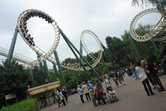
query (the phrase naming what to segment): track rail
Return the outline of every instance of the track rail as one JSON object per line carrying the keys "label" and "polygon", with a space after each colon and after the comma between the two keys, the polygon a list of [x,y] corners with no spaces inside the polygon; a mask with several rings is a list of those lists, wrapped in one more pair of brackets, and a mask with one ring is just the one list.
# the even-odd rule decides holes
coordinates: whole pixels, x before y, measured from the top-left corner
{"label": "track rail", "polygon": [[147,9],[139,13],[135,16],[131,22],[130,27],[130,33],[133,39],[137,40],[135,41],[143,42],[147,41],[151,39],[155,40],[162,41],[166,39],[166,36],[158,37],[157,39],[157,35],[163,30],[163,27],[165,30],[166,24],[166,20],[165,16],[166,18],[165,14],[163,15],[161,15],[161,17],[159,21],[153,26],[149,32],[142,36],[138,35],[135,30],[135,26],[138,20],[145,15],[152,13],[159,13],[159,11],[155,8],[150,8],[152,9]]}
{"label": "track rail", "polygon": [[[39,10],[34,9],[30,9],[22,12],[19,16],[17,22],[17,26],[19,30],[19,32],[22,38],[29,47],[37,53],[40,54],[40,58],[37,59],[30,62],[26,64],[24,64],[24,67],[32,67],[37,65],[45,60],[47,60],[53,63],[57,63],[56,62],[55,58],[51,57],[51,56],[56,49],[59,43],[60,38],[60,34],[59,27],[52,17],[47,14],[46,13]],[[33,39],[33,38],[30,33],[28,33],[27,25],[27,21],[33,17],[38,17],[43,19],[53,26],[55,33],[55,39],[53,44],[51,48],[48,52],[45,52],[36,45]],[[83,31],[82,35],[81,33],[81,38],[83,45],[83,47],[86,53],[90,55],[90,59],[91,58],[95,60],[93,64],[92,63],[92,67],[95,67],[100,61],[102,55],[102,51],[101,44],[98,38],[93,32],[86,30],[87,31]],[[86,46],[84,41],[83,36],[86,33],[88,33],[92,35],[96,40],[99,47],[99,53],[98,57],[95,57],[95,56],[91,54]],[[61,67],[73,70],[78,70],[83,71],[83,68],[79,66],[73,66],[72,64],[68,63],[69,64],[61,63]],[[86,66],[85,69],[88,70],[91,68],[88,66]]]}

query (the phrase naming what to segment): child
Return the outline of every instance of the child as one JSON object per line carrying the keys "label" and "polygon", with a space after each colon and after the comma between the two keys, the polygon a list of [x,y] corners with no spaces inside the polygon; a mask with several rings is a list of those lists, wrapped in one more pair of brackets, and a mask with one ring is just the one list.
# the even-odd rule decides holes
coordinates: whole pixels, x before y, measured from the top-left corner
{"label": "child", "polygon": [[93,104],[96,108],[96,105],[97,107],[96,102],[95,94],[92,90],[91,88],[89,91],[91,98],[93,102]]}
{"label": "child", "polygon": [[107,89],[108,93],[110,96],[110,102],[112,103],[118,101],[119,101],[116,96],[115,93],[115,89],[114,91],[112,87],[108,87]]}

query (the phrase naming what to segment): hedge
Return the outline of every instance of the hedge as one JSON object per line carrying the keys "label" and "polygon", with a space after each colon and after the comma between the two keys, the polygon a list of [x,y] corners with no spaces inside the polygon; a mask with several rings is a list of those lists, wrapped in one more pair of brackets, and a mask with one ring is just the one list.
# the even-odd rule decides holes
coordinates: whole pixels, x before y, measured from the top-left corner
{"label": "hedge", "polygon": [[13,105],[6,107],[2,108],[0,111],[39,111],[39,106],[38,108],[37,100],[35,99],[26,99],[28,100],[24,100]]}

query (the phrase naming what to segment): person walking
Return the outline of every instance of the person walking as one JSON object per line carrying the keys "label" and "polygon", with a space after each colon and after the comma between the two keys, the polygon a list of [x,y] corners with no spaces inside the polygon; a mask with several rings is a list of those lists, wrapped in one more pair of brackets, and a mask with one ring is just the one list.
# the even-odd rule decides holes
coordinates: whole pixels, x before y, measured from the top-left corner
{"label": "person walking", "polygon": [[58,95],[60,99],[64,106],[66,106],[65,99],[64,101],[64,96],[60,90],[59,86],[57,89],[57,97]]}
{"label": "person walking", "polygon": [[119,87],[118,78],[116,71],[114,74],[114,81],[117,87]]}
{"label": "person walking", "polygon": [[59,107],[60,107],[61,101],[59,100],[61,99],[57,97],[57,99],[56,96],[56,95],[54,91],[53,90],[52,95],[54,98],[54,104],[56,99],[56,102],[57,100],[58,106]]}
{"label": "person walking", "polygon": [[62,86],[62,92],[65,98],[66,102],[67,104],[68,102],[68,97],[67,90],[66,86]]}
{"label": "person walking", "polygon": [[148,60],[148,68],[149,72],[151,75],[152,79],[154,83],[154,85],[158,85],[159,87],[158,92],[165,91],[165,88],[164,88],[160,79],[158,75],[158,70],[159,66],[156,60],[155,59],[153,60]]}
{"label": "person walking", "polygon": [[81,102],[84,103],[83,95],[83,91],[82,90],[80,87],[80,85],[77,85],[77,91],[80,97]]}
{"label": "person walking", "polygon": [[40,109],[47,106],[46,105],[46,104],[44,100],[43,95],[40,95],[40,100],[41,102]]}
{"label": "person walking", "polygon": [[158,89],[158,86],[155,84],[154,84],[152,76],[150,73],[150,71],[148,69],[147,58],[145,58],[145,59],[141,61],[141,64],[144,69],[147,76],[150,82],[153,86],[153,89]]}
{"label": "person walking", "polygon": [[[103,97],[103,91],[104,91],[101,83],[97,78],[96,83],[96,88],[99,100],[101,100],[102,100],[103,104],[107,104],[106,103]],[[100,105],[100,101],[99,102]]]}
{"label": "person walking", "polygon": [[105,75],[103,76],[104,80],[105,87],[106,89],[111,86],[111,83],[110,82]]}
{"label": "person walking", "polygon": [[141,66],[140,62],[137,62],[136,65],[135,69],[137,70],[135,71],[139,73],[139,78],[143,85],[146,92],[148,96],[156,94],[154,93],[153,92],[149,83],[149,81],[146,74],[144,70]]}
{"label": "person walking", "polygon": [[82,86],[82,90],[86,97],[87,101],[91,101],[90,94],[89,96],[88,86],[84,83],[86,82],[81,83],[84,84]]}

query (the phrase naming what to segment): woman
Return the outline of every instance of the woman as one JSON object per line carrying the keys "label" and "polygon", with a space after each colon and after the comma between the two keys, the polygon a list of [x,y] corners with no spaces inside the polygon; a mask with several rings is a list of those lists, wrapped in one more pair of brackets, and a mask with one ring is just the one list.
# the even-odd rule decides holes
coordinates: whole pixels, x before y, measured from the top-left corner
{"label": "woman", "polygon": [[[107,104],[106,103],[103,97],[103,91],[104,91],[101,83],[97,78],[96,83],[96,88],[99,99],[100,100],[102,100],[103,104]],[[99,103],[100,105],[100,102]]]}
{"label": "woman", "polygon": [[149,80],[153,86],[153,89],[158,89],[158,86],[154,83],[152,79],[152,75],[151,75],[149,70],[148,69],[148,65],[146,57],[145,59],[141,61],[141,65],[142,65]]}
{"label": "woman", "polygon": [[104,82],[106,89],[111,86],[111,84],[109,80],[107,78],[105,74],[103,77],[104,78]]}
{"label": "woman", "polygon": [[135,67],[137,73],[138,71],[139,74],[139,78],[143,85],[146,92],[149,97],[151,93],[151,95],[152,95],[156,94],[154,93],[153,92],[149,83],[149,81],[146,74],[144,70],[144,68],[142,68],[140,62],[136,63],[136,69]]}
{"label": "woman", "polygon": [[83,94],[83,92],[81,88],[80,89],[80,85],[77,85],[77,91],[80,97],[82,103],[84,103]]}
{"label": "woman", "polygon": [[82,90],[86,97],[87,101],[91,101],[91,99],[89,93],[88,86],[84,83],[86,82],[81,83],[84,84],[82,86]]}

